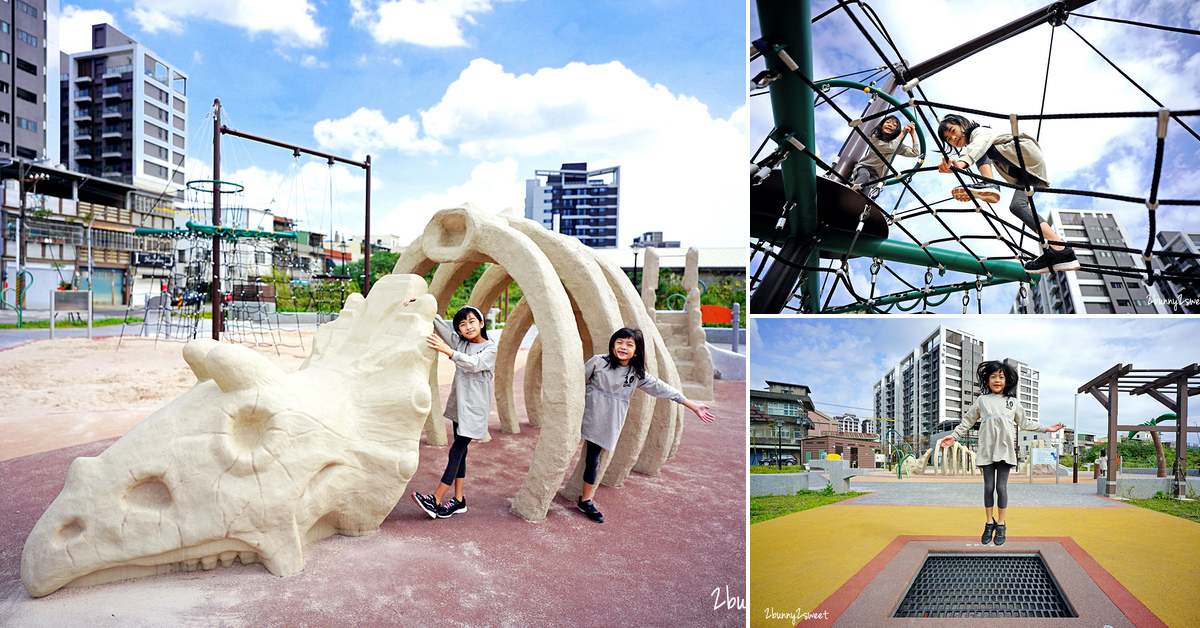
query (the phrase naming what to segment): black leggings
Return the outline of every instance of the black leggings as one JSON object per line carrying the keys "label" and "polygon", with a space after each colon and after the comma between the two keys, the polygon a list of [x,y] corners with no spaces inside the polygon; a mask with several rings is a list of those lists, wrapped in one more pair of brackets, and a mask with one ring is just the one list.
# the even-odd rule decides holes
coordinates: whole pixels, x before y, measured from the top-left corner
{"label": "black leggings", "polygon": [[584,483],[593,485],[596,483],[599,460],[602,450],[601,446],[590,441],[585,441],[586,444],[585,459]]}
{"label": "black leggings", "polygon": [[1014,191],[1009,206],[1010,211],[1036,234],[1041,235],[1040,224],[1044,221],[1035,213],[1026,190],[1035,185],[1033,178],[1026,174],[1021,174],[1015,184],[1022,188]]}
{"label": "black leggings", "polygon": [[468,446],[472,439],[458,434],[458,424],[454,422],[454,431],[455,439],[449,451],[448,462],[445,470],[441,479],[441,483],[451,486],[456,478],[465,478],[465,462]]}
{"label": "black leggings", "polygon": [[1006,509],[1008,500],[1007,487],[1008,478],[1011,468],[1007,462],[998,462],[980,467],[983,473],[984,485],[984,506],[988,508],[993,507],[993,489],[995,492],[995,504],[1001,509]]}

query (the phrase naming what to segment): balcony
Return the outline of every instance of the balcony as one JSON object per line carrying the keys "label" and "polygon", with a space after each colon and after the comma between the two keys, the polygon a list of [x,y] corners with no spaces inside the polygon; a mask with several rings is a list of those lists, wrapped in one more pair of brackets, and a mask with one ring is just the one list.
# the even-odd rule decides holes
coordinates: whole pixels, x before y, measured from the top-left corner
{"label": "balcony", "polygon": [[103,78],[108,78],[119,77],[126,73],[132,73],[134,69],[134,65],[124,65],[122,66],[118,66],[107,68],[103,75]]}
{"label": "balcony", "polygon": [[122,136],[124,131],[120,127],[112,126],[107,126],[103,128],[102,138],[118,138]]}
{"label": "balcony", "polygon": [[92,82],[92,77],[88,75],[79,75],[74,80],[75,83],[83,84],[87,84]]}
{"label": "balcony", "polygon": [[102,97],[106,100],[114,99],[118,99],[122,97],[122,92],[119,86],[111,86],[103,89],[101,93]]}
{"label": "balcony", "polygon": [[[118,158],[123,157],[123,152],[119,148],[109,147],[105,146],[101,154],[101,158],[105,159]],[[107,173],[104,175],[107,176]]]}
{"label": "balcony", "polygon": [[73,111],[72,115],[72,119],[78,121],[90,121],[92,118],[91,111],[87,109],[78,109]]}
{"label": "balcony", "polygon": [[82,90],[77,90],[72,94],[72,98],[74,101],[89,100],[91,99],[91,91],[88,89],[84,89]]}
{"label": "balcony", "polygon": [[102,114],[102,118],[121,117],[124,112],[117,106],[108,106],[103,109]]}
{"label": "balcony", "polygon": [[76,141],[91,141],[92,137],[90,128],[81,128],[75,130],[72,135],[72,138]]}
{"label": "balcony", "polygon": [[78,161],[86,160],[90,160],[94,157],[90,151],[76,150],[73,154],[74,159]]}

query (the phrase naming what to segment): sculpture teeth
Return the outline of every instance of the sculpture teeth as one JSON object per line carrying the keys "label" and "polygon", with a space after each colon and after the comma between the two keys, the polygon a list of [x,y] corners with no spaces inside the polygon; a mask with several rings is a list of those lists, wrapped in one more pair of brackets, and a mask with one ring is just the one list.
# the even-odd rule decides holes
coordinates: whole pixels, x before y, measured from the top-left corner
{"label": "sculpture teeth", "polygon": [[260,562],[257,552],[244,551],[240,552],[231,550],[200,558],[187,560],[174,564],[176,570],[188,572],[200,570],[211,570],[218,566],[225,567],[231,566],[236,559],[244,565],[254,564]]}

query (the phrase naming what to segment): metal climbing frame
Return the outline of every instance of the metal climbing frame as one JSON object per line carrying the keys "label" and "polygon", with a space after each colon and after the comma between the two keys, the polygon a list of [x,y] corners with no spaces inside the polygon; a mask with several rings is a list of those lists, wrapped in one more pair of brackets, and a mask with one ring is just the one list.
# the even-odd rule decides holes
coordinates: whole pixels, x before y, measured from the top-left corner
{"label": "metal climbing frame", "polygon": [[[1179,117],[1200,115],[1200,111],[1084,114],[999,115],[916,99],[920,81],[980,51],[1044,23],[1063,25],[1069,15],[1094,0],[1066,0],[1045,6],[977,38],[907,69],[902,63],[894,66],[882,92],[891,94],[900,86],[911,95],[905,103],[874,99],[862,116],[853,120],[822,92],[812,78],[811,8],[808,0],[757,2],[762,38],[755,41],[751,54],[762,54],[766,63],[775,128],[769,136],[780,148],[771,160],[780,165],[784,203],[774,231],[752,221],[752,237],[760,240],[753,249],[774,261],[768,268],[763,260],[764,277],[752,276],[751,312],[778,313],[787,305],[799,280],[801,311],[821,312],[819,272],[836,272],[820,265],[819,252],[841,256],[843,267],[836,275],[856,299],[863,301],[853,290],[846,274],[848,256],[872,256],[877,263],[892,261],[976,275],[978,280],[934,288],[927,279],[924,289],[908,283],[909,292],[886,297],[893,303],[942,295],[998,283],[1035,281],[1017,262],[978,256],[963,241],[983,236],[957,236],[917,244],[890,240],[863,231],[863,224],[871,210],[869,200],[855,232],[828,228],[818,216],[818,204],[827,205],[829,200],[818,201],[817,165],[844,182],[850,168],[868,149],[879,152],[865,140],[870,123],[896,110],[913,119],[906,109],[927,106],[1009,119],[1016,136],[1018,120],[1152,116],[1159,117],[1155,171],[1149,200],[1086,191],[1039,188],[1041,192],[1092,196],[1127,202],[1145,202],[1149,211],[1151,234],[1145,251],[1119,249],[1147,259],[1148,284],[1160,278],[1185,279],[1150,270],[1149,259],[1153,246],[1154,211],[1159,204],[1200,205],[1200,201],[1156,199],[1168,117],[1200,139]],[[813,102],[818,99],[828,103],[855,127],[835,167],[824,164],[812,151],[814,132]],[[892,63],[849,8],[854,2],[842,0],[817,19],[842,8],[886,63]],[[969,254],[940,249],[929,245],[956,240]],[[906,185],[928,213],[946,226],[937,213],[963,210],[935,210]],[[916,172],[934,170],[917,166],[890,182],[899,182]],[[966,186],[963,177],[982,178],[953,168],[960,185]],[[825,311],[856,311],[864,309],[861,303]],[[889,216],[887,221],[911,236],[897,217]],[[1113,247],[1072,243],[1076,246],[1105,250],[1119,250]],[[873,293],[866,303],[866,310],[878,310]],[[985,214],[992,225],[1012,226]],[[1003,187],[1016,188],[1004,181],[989,181]],[[1088,267],[1084,269],[1111,272],[1107,267]],[[1161,107],[1161,103],[1133,83]]]}
{"label": "metal climbing frame", "polygon": [[[1176,455],[1172,470],[1174,481],[1173,492],[1177,497],[1187,496],[1186,471],[1186,434],[1191,433],[1200,433],[1200,427],[1187,426],[1188,397],[1200,394],[1200,364],[1195,363],[1177,370],[1137,370],[1132,365],[1119,363],[1077,389],[1078,393],[1088,393],[1095,397],[1108,412],[1108,460],[1115,461],[1118,455],[1116,445],[1120,432],[1129,430],[1163,432],[1174,432],[1176,436]],[[1118,393],[1137,395],[1148,394],[1175,413],[1177,420],[1174,426],[1118,425]],[[1112,497],[1116,495],[1116,464],[1109,464],[1106,481],[1106,495]],[[1197,381],[1195,387],[1189,383],[1194,377]]]}

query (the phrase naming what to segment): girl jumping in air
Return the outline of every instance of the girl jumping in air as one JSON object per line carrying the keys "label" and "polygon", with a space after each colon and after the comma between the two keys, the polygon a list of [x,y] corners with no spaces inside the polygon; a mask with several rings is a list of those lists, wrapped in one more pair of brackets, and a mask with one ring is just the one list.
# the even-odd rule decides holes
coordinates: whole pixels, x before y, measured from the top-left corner
{"label": "girl jumping in air", "polygon": [[[1015,441],[1017,429],[1038,432],[1055,432],[1063,428],[1062,422],[1048,427],[1026,418],[1023,407],[1016,397],[1018,386],[1018,374],[1012,366],[1000,361],[986,361],[977,370],[979,388],[987,393],[976,398],[953,433],[939,440],[939,447],[950,447],[956,439],[965,437],[976,421],[980,421],[976,465],[982,469],[984,481],[984,506],[987,521],[981,540],[985,546],[994,539],[997,546],[1003,545],[1006,537],[1005,514],[1007,506],[1007,482],[1011,467],[1016,466]],[[996,517],[991,516],[994,501],[998,508]]]}
{"label": "girl jumping in air", "polygon": [[[1034,213],[1027,193],[1037,187],[1049,187],[1042,151],[1034,139],[1021,133],[1019,157],[1014,136],[1010,134],[999,134],[960,115],[949,114],[941,121],[938,132],[947,143],[959,150],[960,158],[952,161],[944,158],[939,167],[940,173],[951,173],[950,166],[965,170],[973,163],[977,165],[983,178],[994,179],[993,162],[1004,180],[1021,187],[1013,192],[1009,208],[1012,213],[1033,231],[1042,235],[1049,244],[1040,256],[1024,264],[1026,272],[1037,274],[1047,273],[1052,269],[1058,271],[1072,271],[1081,268],[1072,248],[1067,247],[1048,223]],[[974,197],[989,203],[999,202],[1000,197],[999,186],[984,181],[953,189],[955,200],[968,201],[967,188]],[[1024,169],[1019,166],[1023,159]]]}
{"label": "girl jumping in air", "polygon": [[[867,137],[889,163],[897,153],[906,157],[920,157],[920,152],[910,144],[903,143],[904,135],[910,135],[916,143],[915,125],[911,123],[901,128],[897,117],[889,114]],[[880,179],[887,170],[887,166],[874,151],[868,150],[863,158],[854,167],[853,181],[861,185],[873,180]],[[880,180],[867,188],[863,193],[873,198],[877,194],[877,190],[883,186],[884,181]]]}
{"label": "girl jumping in air", "polygon": [[[468,446],[472,439],[486,438],[493,391],[493,374],[497,351],[495,343],[488,339],[483,316],[479,310],[469,305],[460,309],[453,318],[453,328],[438,316],[434,319],[435,332],[428,335],[426,340],[429,347],[449,357],[457,367],[443,416],[453,421],[455,438],[448,455],[448,462],[438,487],[432,495],[424,495],[414,491],[411,497],[422,510],[432,518],[447,518],[458,512],[466,512],[464,490],[465,462]],[[454,498],[442,504],[443,498],[453,485]]]}
{"label": "girl jumping in air", "polygon": [[585,365],[586,398],[581,433],[586,442],[583,486],[577,507],[594,522],[603,523],[604,518],[592,502],[601,450],[612,450],[616,444],[626,418],[630,400],[636,388],[654,397],[670,399],[690,409],[704,422],[711,422],[715,419],[709,412],[709,407],[686,399],[681,392],[645,372],[644,363],[644,338],[639,329],[621,328],[610,337],[608,355],[597,355],[588,360]]}

